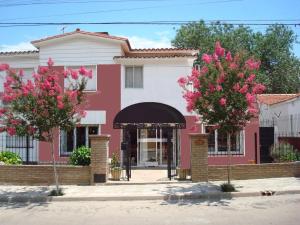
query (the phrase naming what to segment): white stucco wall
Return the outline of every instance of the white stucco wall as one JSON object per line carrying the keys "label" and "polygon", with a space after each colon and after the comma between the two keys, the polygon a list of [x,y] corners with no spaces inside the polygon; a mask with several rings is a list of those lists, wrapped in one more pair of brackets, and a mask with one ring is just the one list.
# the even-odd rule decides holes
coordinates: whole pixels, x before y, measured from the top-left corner
{"label": "white stucco wall", "polygon": [[300,96],[296,99],[272,105],[268,105],[262,104],[260,106],[260,121],[264,121],[268,120],[270,121],[274,121],[276,128],[278,132],[284,132],[289,133],[291,132],[296,133],[300,131]]}
{"label": "white stucco wall", "polygon": [[[183,59],[169,58],[171,59],[155,59],[125,60],[122,62],[121,81],[121,107],[122,109],[130,105],[141,102],[157,102],[166,104],[171,106],[175,108],[180,111],[184,115],[190,115],[186,110],[186,104],[182,96],[182,90],[179,86],[177,82],[179,77],[189,75],[191,71],[192,65],[193,60],[187,58]],[[125,88],[125,67],[126,65],[130,66],[135,65],[143,65],[143,88]]]}
{"label": "white stucco wall", "polygon": [[86,65],[109,64],[114,64],[113,57],[122,55],[121,44],[113,42],[109,40],[88,38],[80,36],[75,36],[77,37],[60,40],[56,40],[55,42],[51,42],[45,45],[40,47],[40,64],[45,66],[50,56],[57,66],[71,66]]}

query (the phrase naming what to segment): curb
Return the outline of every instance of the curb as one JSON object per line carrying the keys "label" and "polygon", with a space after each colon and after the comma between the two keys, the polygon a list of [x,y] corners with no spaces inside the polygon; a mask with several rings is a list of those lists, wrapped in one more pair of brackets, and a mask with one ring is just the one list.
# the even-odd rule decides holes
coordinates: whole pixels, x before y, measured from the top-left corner
{"label": "curb", "polygon": [[[14,196],[0,196],[0,203],[35,203],[58,202],[63,202],[86,201],[136,201],[159,200],[169,201],[190,200],[197,200],[228,199],[242,197],[257,197],[262,196],[262,192],[235,192],[231,193],[215,192],[211,192],[209,193],[203,193],[181,194],[158,195],[140,196],[111,196],[79,197],[69,197],[59,196],[61,197],[43,195],[37,196],[24,195]],[[273,194],[275,195],[300,194],[300,190],[287,190],[285,191],[277,191]]]}

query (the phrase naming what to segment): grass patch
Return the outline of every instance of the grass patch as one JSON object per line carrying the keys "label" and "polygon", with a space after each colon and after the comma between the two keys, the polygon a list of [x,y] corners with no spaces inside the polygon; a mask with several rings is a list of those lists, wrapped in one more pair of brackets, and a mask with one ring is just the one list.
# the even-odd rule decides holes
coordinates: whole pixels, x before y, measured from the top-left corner
{"label": "grass patch", "polygon": [[59,190],[58,188],[58,192],[56,189],[54,189],[50,191],[49,196],[63,196],[64,194],[61,188]]}
{"label": "grass patch", "polygon": [[224,192],[235,192],[236,190],[233,184],[225,183],[224,183],[220,185],[221,191]]}

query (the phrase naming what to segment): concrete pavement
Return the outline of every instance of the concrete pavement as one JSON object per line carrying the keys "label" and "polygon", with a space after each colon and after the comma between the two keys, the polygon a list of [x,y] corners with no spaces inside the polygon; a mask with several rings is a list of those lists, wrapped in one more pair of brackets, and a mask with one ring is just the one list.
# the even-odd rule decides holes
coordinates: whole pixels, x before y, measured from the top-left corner
{"label": "concrete pavement", "polygon": [[48,195],[50,190],[55,187],[41,186],[0,186],[0,202],[24,202],[28,201],[33,202],[60,201],[109,201],[113,200],[117,201],[136,200],[159,200],[213,198],[228,198],[237,197],[260,196],[261,192],[268,191],[274,192],[275,195],[282,194],[293,194],[300,193],[300,178],[289,177],[291,178],[277,178],[267,179],[245,180],[236,180],[231,182],[236,186],[237,192],[231,193],[222,193],[219,188],[219,186],[222,182],[197,183],[187,182],[149,184],[111,185],[83,186],[77,186],[73,185],[66,186],[62,186],[65,195],[58,197],[49,197]]}

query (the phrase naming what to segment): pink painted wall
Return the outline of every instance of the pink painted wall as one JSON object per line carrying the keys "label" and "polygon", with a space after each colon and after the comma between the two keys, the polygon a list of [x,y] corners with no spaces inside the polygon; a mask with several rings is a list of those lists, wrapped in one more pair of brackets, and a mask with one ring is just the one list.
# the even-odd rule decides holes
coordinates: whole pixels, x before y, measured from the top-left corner
{"label": "pink painted wall", "polygon": [[89,104],[86,109],[93,110],[106,110],[106,124],[101,126],[101,133],[111,135],[109,146],[109,155],[111,156],[112,153],[115,152],[119,153],[120,147],[120,137],[121,131],[117,129],[113,129],[113,121],[115,116],[121,109],[121,68],[120,64],[112,64],[108,65],[98,65],[97,71],[98,75],[98,82],[97,82],[99,93],[90,93],[88,97]]}
{"label": "pink painted wall", "polygon": [[[258,119],[253,119],[245,128],[245,150],[244,155],[240,156],[232,156],[231,161],[232,164],[244,164],[255,163],[256,160],[258,164],[259,162],[260,164],[259,147],[259,123]],[[226,165],[227,163],[228,158],[225,154],[225,156],[209,156],[208,160],[208,164],[211,165]],[[256,147],[257,151],[257,155],[256,157],[255,154],[255,132],[257,135],[257,145]],[[256,159],[257,156],[257,160]]]}
{"label": "pink painted wall", "polygon": [[190,168],[190,143],[189,134],[192,133],[199,133],[200,131],[200,126],[198,123],[197,125],[195,124],[196,118],[195,116],[185,116],[186,122],[186,129],[184,129],[180,130],[181,145],[180,143],[181,154],[180,167],[183,168],[187,169]]}

